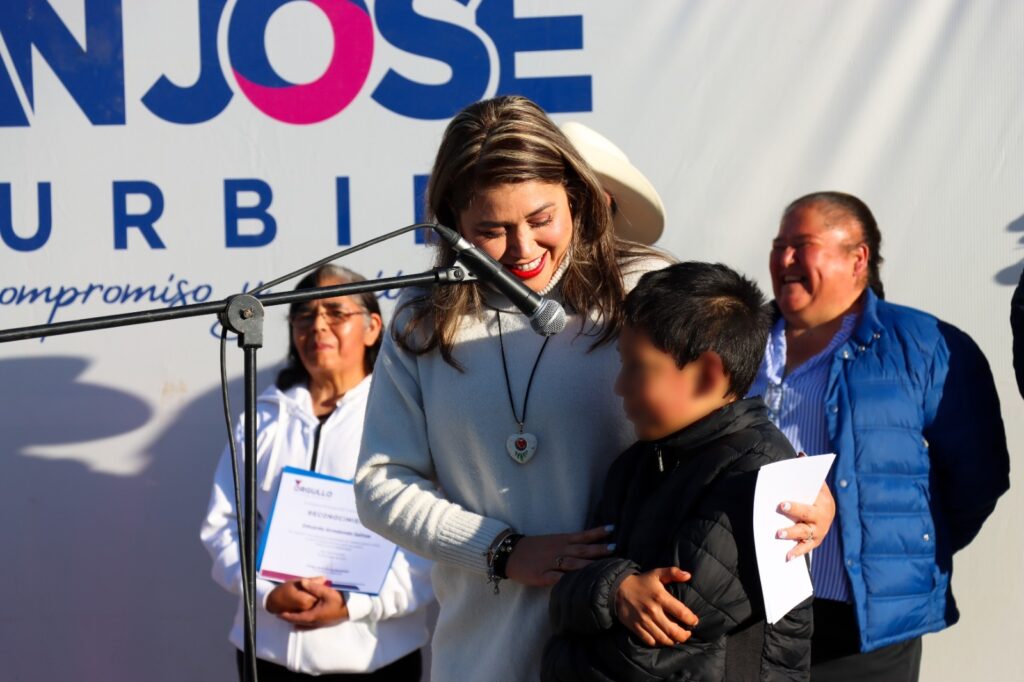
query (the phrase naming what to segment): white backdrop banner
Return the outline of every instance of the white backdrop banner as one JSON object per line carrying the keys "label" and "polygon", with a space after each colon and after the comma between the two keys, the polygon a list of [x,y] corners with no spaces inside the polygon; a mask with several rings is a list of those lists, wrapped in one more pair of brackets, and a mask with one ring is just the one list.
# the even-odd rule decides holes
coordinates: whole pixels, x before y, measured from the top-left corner
{"label": "white backdrop banner", "polygon": [[[471,101],[509,92],[530,95],[559,121],[580,120],[615,140],[662,193],[669,215],[661,246],[681,258],[722,261],[756,277],[768,290],[767,253],[783,205],[809,190],[834,189],[855,193],[872,206],[882,228],[887,297],[934,313],[970,332],[987,354],[997,379],[1013,451],[1024,443],[1010,356],[1008,299],[1021,270],[1024,191],[1024,3],[1005,0],[892,2],[517,0],[3,0],[0,4],[0,328],[216,300],[419,218],[427,173],[447,119]],[[234,665],[226,635],[235,601],[214,585],[197,535],[224,434],[217,385],[217,325],[212,317],[0,345],[0,501],[4,611],[0,621],[0,654],[4,679],[229,679]],[[955,582],[964,618],[954,631],[926,638],[924,679],[1008,679],[1016,674],[1010,625],[1024,609],[1019,577],[1021,498],[1014,489],[977,540],[957,560]],[[346,264],[372,278],[419,271],[430,266],[430,250],[413,234],[353,256]],[[285,353],[287,332],[283,308],[270,308],[260,382],[267,386]],[[239,407],[240,358],[232,356],[232,388]]]}

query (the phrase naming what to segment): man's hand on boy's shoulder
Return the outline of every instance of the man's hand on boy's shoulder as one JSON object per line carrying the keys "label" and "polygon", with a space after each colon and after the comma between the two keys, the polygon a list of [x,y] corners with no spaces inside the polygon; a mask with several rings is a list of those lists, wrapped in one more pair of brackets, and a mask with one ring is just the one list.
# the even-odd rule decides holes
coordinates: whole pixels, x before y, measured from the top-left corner
{"label": "man's hand on boy's shoulder", "polygon": [[687,606],[673,596],[666,588],[669,583],[689,582],[691,575],[677,567],[665,567],[626,577],[620,585],[615,597],[615,612],[620,622],[648,646],[670,646],[687,641],[691,635],[691,631],[683,627],[694,628],[699,619]]}

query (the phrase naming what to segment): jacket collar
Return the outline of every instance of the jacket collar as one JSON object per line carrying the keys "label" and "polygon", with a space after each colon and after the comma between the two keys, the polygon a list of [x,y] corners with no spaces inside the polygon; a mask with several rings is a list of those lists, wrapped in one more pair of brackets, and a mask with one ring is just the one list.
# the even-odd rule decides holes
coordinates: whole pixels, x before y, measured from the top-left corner
{"label": "jacket collar", "polygon": [[878,339],[885,330],[878,316],[879,300],[877,296],[869,287],[865,290],[863,306],[859,322],[851,337],[861,345],[867,345]]}
{"label": "jacket collar", "polygon": [[768,422],[766,405],[760,397],[739,400],[724,406],[691,425],[667,437],[650,443],[655,448],[679,456],[699,450],[712,442],[747,428],[762,421]]}
{"label": "jacket collar", "polygon": [[[279,388],[260,396],[259,400],[264,402],[277,403],[281,409],[287,411],[292,417],[301,421],[312,427],[317,427],[321,423],[314,413],[311,395],[305,383],[299,383],[283,392]],[[338,400],[336,408],[324,425],[325,427],[335,420],[339,411],[338,408],[348,403],[359,399],[369,391],[373,374],[369,374],[355,386],[348,391]]]}
{"label": "jacket collar", "polygon": [[[862,295],[863,304],[858,321],[850,338],[859,345],[866,346],[879,338],[885,330],[878,316],[880,300],[874,292],[868,287]],[[769,304],[773,324],[782,317],[781,311],[778,306],[777,302],[773,300]]]}

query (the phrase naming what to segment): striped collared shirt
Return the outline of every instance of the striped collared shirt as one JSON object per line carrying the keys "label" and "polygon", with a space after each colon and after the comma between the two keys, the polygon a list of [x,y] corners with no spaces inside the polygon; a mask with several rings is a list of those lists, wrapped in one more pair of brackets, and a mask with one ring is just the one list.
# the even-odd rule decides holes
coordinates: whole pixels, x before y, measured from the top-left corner
{"label": "striped collared shirt", "polygon": [[[858,318],[851,314],[844,317],[840,328],[825,349],[786,375],[786,340],[784,319],[780,318],[773,328],[766,349],[764,359],[749,395],[762,395],[768,407],[770,418],[786,436],[797,451],[813,455],[832,453],[825,412],[825,395],[832,359],[837,349],[850,338]],[[832,528],[816,551],[810,568],[815,597],[850,603],[852,599],[844,565],[840,531],[840,520],[837,516]],[[828,484],[834,493],[834,465],[828,477]]]}

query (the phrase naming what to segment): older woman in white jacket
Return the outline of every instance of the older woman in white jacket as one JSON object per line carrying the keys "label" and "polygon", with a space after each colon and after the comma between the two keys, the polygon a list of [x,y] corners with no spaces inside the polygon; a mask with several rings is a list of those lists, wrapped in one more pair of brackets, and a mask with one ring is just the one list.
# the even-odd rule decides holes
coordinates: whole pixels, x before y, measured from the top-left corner
{"label": "older woman in white jacket", "polygon": [[[258,532],[270,513],[284,467],[292,466],[346,479],[354,478],[373,364],[381,342],[382,319],[373,293],[292,306],[289,317],[292,332],[288,366],[279,375],[276,386],[259,397],[257,407],[257,482]],[[432,600],[428,561],[399,549],[379,595],[337,592],[312,576],[279,584],[257,579],[257,671],[261,680],[298,679],[307,675],[323,680],[354,679],[420,680],[420,650],[429,640],[425,608]],[[241,595],[241,575],[230,454],[226,448],[217,468],[208,513],[200,535],[213,560],[213,578],[228,591]],[[327,265],[300,282],[299,288],[333,285],[363,278],[343,268]],[[239,651],[244,646],[241,599],[230,638]]]}

